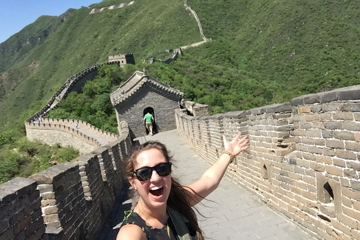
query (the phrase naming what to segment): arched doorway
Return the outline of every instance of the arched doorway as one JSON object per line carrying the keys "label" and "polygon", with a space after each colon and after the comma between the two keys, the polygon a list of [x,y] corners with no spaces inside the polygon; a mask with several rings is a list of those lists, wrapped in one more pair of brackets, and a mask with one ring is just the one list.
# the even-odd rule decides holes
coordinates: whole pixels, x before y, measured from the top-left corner
{"label": "arched doorway", "polygon": [[[153,115],[154,120],[152,124],[153,128],[153,134],[156,134],[158,131],[156,122],[156,118],[154,110],[152,107],[147,107],[143,110],[143,114],[142,118],[143,116],[144,118],[145,114],[149,113]],[[145,132],[146,130],[146,135],[150,134],[149,133],[149,132],[146,128],[144,124]]]}

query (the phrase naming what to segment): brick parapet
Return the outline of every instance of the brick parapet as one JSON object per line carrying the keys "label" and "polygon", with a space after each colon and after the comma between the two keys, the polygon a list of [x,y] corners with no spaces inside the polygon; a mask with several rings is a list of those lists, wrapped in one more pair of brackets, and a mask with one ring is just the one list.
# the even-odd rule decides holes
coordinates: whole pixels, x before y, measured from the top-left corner
{"label": "brick parapet", "polygon": [[[51,239],[97,239],[98,234],[115,202],[115,198],[125,186],[121,163],[130,151],[132,144],[126,123],[121,123],[121,136],[113,142],[91,153],[79,157],[71,162],[57,165],[31,176],[27,179],[16,178],[10,181],[0,185],[0,239]],[[109,181],[103,181],[98,155],[103,157],[106,177]]]}
{"label": "brick parapet", "polygon": [[41,206],[41,200],[39,190],[36,189],[37,185],[35,181],[29,179],[17,177],[1,185],[0,186],[0,239],[6,239],[10,240],[15,239],[46,239],[44,222],[42,217]]}
{"label": "brick parapet", "polygon": [[[85,144],[89,144],[89,147],[85,148],[79,142],[70,140],[66,141],[58,140],[60,144],[66,146],[70,145],[77,149],[82,153],[87,153],[103,145],[99,139],[105,139],[109,142],[115,141],[118,137],[118,135],[101,130],[90,124],[86,122],[78,120],[68,119],[44,119],[39,123],[33,123],[25,122],[26,133],[29,140],[38,140],[45,143],[50,145],[55,144],[56,139],[54,138],[54,134],[60,138],[61,138],[59,134],[57,134],[58,131],[70,134]],[[83,133],[85,130],[90,136]]]}
{"label": "brick parapet", "polygon": [[[186,110],[176,111],[177,127],[180,135],[207,161],[211,163],[217,159],[222,150],[221,135],[224,134],[228,139],[234,136],[237,131],[248,135],[250,142],[249,149],[236,158],[233,164],[229,166],[227,174],[233,181],[244,186],[257,195],[265,202],[296,222],[304,226],[311,232],[325,239],[360,239],[360,185],[359,181],[360,175],[359,153],[360,149],[360,91],[359,85],[329,92],[303,96],[292,100],[291,103],[277,104],[244,111],[201,117],[185,116]],[[193,140],[194,134],[189,134],[188,127],[191,123],[193,129],[199,128],[201,133],[200,141]]]}

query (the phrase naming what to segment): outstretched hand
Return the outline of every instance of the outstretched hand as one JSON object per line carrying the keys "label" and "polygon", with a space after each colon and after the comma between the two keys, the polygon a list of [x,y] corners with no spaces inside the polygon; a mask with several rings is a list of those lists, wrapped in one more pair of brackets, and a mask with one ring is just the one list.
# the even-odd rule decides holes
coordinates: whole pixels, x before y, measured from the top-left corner
{"label": "outstretched hand", "polygon": [[223,139],[225,150],[229,151],[233,156],[237,156],[240,153],[248,148],[248,140],[247,136],[241,137],[241,133],[238,133],[233,139],[231,142],[228,142],[225,136],[223,134]]}

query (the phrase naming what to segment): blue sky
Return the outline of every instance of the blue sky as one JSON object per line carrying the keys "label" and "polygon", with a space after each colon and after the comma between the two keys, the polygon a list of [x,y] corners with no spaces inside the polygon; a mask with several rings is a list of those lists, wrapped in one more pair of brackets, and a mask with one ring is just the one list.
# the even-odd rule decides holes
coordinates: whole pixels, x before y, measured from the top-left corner
{"label": "blue sky", "polygon": [[9,38],[9,37],[18,32],[26,26],[32,23],[39,17],[42,15],[58,16],[65,12],[68,8],[73,8],[77,9],[83,6],[88,6],[94,3],[100,2],[103,0],[0,0],[0,44]]}

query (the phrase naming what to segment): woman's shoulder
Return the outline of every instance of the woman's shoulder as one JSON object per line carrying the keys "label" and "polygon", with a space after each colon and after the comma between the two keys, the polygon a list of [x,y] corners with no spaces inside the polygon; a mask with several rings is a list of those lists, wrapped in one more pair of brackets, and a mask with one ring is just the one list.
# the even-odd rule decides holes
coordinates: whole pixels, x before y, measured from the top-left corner
{"label": "woman's shoulder", "polygon": [[117,236],[116,240],[148,240],[140,227],[140,226],[133,224],[126,224],[121,227],[117,235]]}
{"label": "woman's shoulder", "polygon": [[124,211],[125,215],[124,220],[123,220],[116,240],[145,240],[147,239],[143,231],[143,221],[139,215],[133,211]]}

